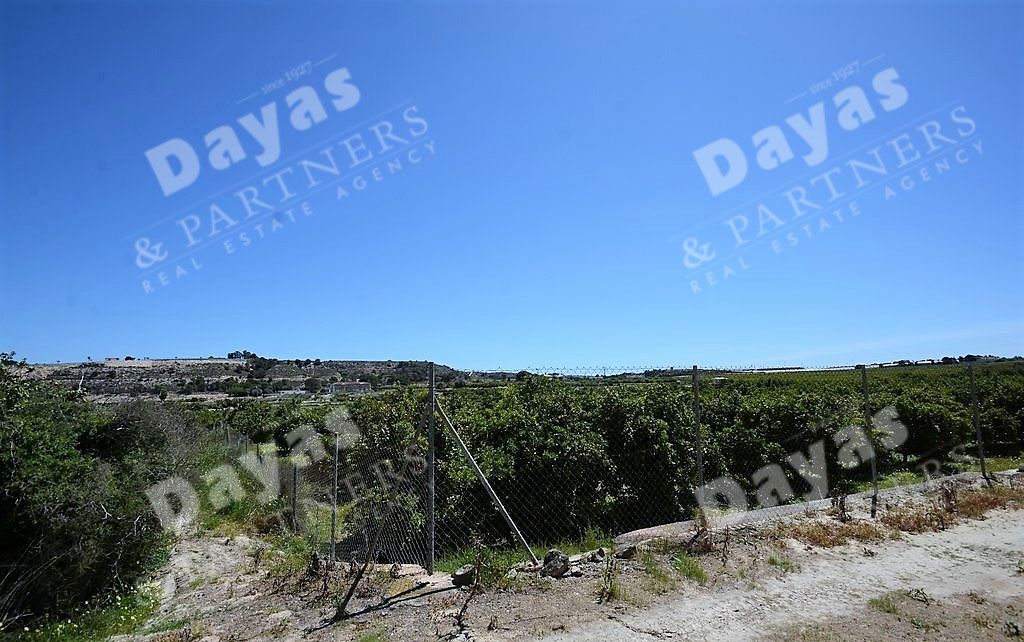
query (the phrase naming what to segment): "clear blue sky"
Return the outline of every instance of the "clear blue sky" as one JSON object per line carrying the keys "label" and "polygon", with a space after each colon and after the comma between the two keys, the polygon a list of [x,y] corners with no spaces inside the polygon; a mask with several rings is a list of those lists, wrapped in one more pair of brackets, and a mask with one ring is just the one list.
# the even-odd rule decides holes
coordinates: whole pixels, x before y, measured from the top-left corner
{"label": "clear blue sky", "polygon": [[[116,355],[207,356],[242,348],[277,357],[429,359],[465,368],[549,366],[824,364],[975,353],[1024,353],[1024,127],[1024,5],[1019,2],[618,2],[219,2],[32,2],[4,2],[0,18],[0,217],[0,350],[15,350],[32,361],[72,361]],[[967,161],[887,201],[879,189],[856,197],[863,214],[775,254],[768,240],[737,252],[724,219],[764,193],[777,205],[780,189],[809,176],[800,141],[784,122],[824,99],[830,148],[821,171],[934,115],[950,133],[949,110],[962,105],[977,127],[969,140],[956,139]],[[370,126],[411,106],[430,126],[418,141],[421,161],[374,182],[369,161],[336,185],[304,197],[314,214],[298,217],[244,250],[237,247],[242,224],[188,256],[179,219],[194,211],[208,232],[210,200],[234,186],[252,184],[337,140],[358,133],[374,154]],[[712,197],[692,152],[723,136],[741,143],[751,166],[748,178],[732,190]],[[200,175],[191,186],[165,197],[144,152],[173,137],[188,140],[202,159]],[[682,244],[691,236],[750,268],[695,295]],[[135,244],[143,236],[163,244],[167,266],[195,258],[202,269],[145,293]],[[281,111],[281,159],[264,169],[255,158],[260,149],[237,120],[271,102]],[[831,96],[852,83],[867,91],[878,116],[853,132],[839,129]],[[784,128],[796,158],[769,172],[756,167],[751,135],[770,124]],[[301,132],[289,126],[285,95],[302,84],[311,84],[327,107],[327,119]],[[247,157],[223,171],[206,161],[205,134],[232,124]],[[884,113],[871,89],[872,75],[892,66],[910,96],[899,109]],[[336,112],[322,86],[328,71],[346,67],[360,96],[354,107]],[[853,61],[863,65],[858,74],[815,95],[804,90]],[[264,96],[261,87],[308,61],[307,74]],[[360,171],[369,184],[362,192],[351,188]],[[228,255],[221,242],[233,236],[236,252]]]}

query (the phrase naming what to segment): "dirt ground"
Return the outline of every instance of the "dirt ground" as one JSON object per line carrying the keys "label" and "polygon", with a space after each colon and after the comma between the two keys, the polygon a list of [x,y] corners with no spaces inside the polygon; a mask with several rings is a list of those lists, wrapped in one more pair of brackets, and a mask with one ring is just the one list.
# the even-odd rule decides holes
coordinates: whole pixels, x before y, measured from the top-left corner
{"label": "dirt ground", "polygon": [[[692,531],[675,542],[647,542],[630,559],[582,564],[582,576],[554,579],[523,571],[468,600],[469,589],[454,589],[446,576],[434,576],[429,586],[407,593],[419,578],[415,568],[373,569],[356,593],[348,612],[368,611],[328,627],[321,624],[335,612],[335,599],[351,582],[345,564],[329,573],[282,577],[273,572],[272,554],[253,539],[188,539],[178,544],[165,574],[157,580],[165,597],[159,612],[137,635],[120,637],[117,642],[360,640],[613,640],[663,639],[704,640],[788,639],[815,640],[917,640],[1008,639],[1024,628],[1024,510],[1017,504],[988,511],[981,519],[952,519],[934,532],[908,533],[876,527],[866,514],[870,506],[861,497],[848,505],[851,521],[842,523],[823,509],[786,516],[771,523],[745,524],[707,534],[688,556],[684,545],[693,539]],[[880,507],[880,516],[938,506],[940,491],[918,489],[888,493]],[[811,544],[792,538],[797,527],[830,536],[850,528],[866,536],[837,546]],[[975,478],[955,482],[961,495],[979,484]],[[389,596],[402,596],[376,609]]]}
{"label": "dirt ground", "polygon": [[796,640],[808,642],[857,642],[873,640],[932,640],[937,641],[988,640],[1010,640],[1020,637],[1024,611],[1024,603],[1019,594],[1011,596],[995,596],[990,593],[973,591],[940,598],[916,592],[897,591],[875,599],[869,607],[847,617],[833,619],[824,623],[792,626],[765,637],[775,640]]}
{"label": "dirt ground", "polygon": [[[623,615],[619,620],[595,622],[548,639],[636,639],[635,630],[644,630],[652,637],[703,640],[791,639],[826,640],[977,639],[990,634],[1001,640],[1003,619],[1024,626],[1020,611],[1024,601],[1024,577],[1017,566],[1024,558],[1024,511],[998,510],[984,520],[968,522],[941,532],[906,536],[901,540],[866,546],[857,542],[829,549],[809,548],[787,542],[788,557],[800,568],[780,576],[763,576],[745,585],[680,596],[651,608]],[[886,613],[868,603],[894,592],[897,605],[894,614]],[[973,625],[974,616],[991,623],[992,628]],[[929,605],[907,597],[910,593],[927,598]],[[969,593],[980,597],[980,602],[962,599]]]}

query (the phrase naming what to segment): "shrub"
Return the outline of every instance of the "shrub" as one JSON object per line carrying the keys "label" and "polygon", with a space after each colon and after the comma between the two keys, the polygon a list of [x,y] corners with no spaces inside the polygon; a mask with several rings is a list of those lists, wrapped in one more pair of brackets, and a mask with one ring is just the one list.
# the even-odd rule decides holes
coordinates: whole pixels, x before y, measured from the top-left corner
{"label": "shrub", "polygon": [[24,380],[15,366],[0,366],[0,528],[5,536],[0,558],[0,628],[15,619],[67,613],[73,605],[98,594],[127,587],[145,568],[145,563],[167,543],[143,492],[147,486],[176,472],[188,450],[180,441],[184,419],[175,407],[133,403],[111,411],[96,409],[78,393]]}

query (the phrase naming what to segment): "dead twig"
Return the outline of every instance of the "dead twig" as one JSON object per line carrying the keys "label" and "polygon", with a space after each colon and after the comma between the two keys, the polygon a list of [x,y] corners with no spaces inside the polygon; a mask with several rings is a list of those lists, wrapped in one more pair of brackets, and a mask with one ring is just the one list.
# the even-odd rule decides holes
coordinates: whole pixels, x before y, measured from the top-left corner
{"label": "dead twig", "polygon": [[475,543],[476,552],[474,562],[474,579],[467,596],[461,608],[455,617],[455,626],[447,639],[453,639],[463,633],[466,629],[465,618],[469,606],[474,597],[481,591],[481,569],[483,565],[483,547],[478,539]]}

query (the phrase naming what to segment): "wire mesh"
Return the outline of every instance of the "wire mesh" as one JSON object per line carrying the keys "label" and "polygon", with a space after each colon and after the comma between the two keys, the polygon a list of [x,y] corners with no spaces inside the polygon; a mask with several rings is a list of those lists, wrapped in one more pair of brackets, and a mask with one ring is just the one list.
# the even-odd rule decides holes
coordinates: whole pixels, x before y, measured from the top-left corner
{"label": "wire mesh", "polygon": [[[629,531],[694,518],[703,486],[731,482],[741,498],[716,491],[710,495],[717,503],[737,509],[773,507],[872,489],[873,482],[908,483],[977,469],[982,448],[971,415],[977,406],[981,434],[991,453],[1019,457],[1022,451],[1021,425],[1024,418],[1024,370],[1020,365],[974,364],[975,402],[971,398],[969,373],[964,365],[936,368],[895,364],[858,370],[852,367],[807,371],[736,371],[725,369],[633,368],[540,369],[536,372],[497,373],[468,382],[453,377],[438,387],[437,398],[525,539],[536,549],[567,542],[598,541]],[[445,423],[437,418],[434,523],[430,523],[426,468],[429,397],[423,385],[411,385],[347,401],[359,438],[333,452],[334,434],[325,432],[325,456],[315,461],[293,462],[282,468],[282,489],[291,494],[291,469],[297,467],[295,526],[328,558],[332,541],[337,559],[389,563],[452,566],[478,543],[495,548],[517,548],[519,543]],[[339,479],[333,540],[331,523],[335,473]],[[246,448],[245,438],[228,438],[235,448]],[[375,552],[369,550],[372,535],[381,532]],[[695,400],[694,376],[700,387]]]}

